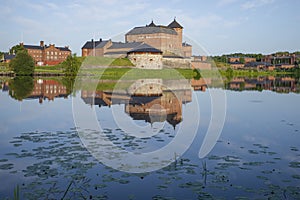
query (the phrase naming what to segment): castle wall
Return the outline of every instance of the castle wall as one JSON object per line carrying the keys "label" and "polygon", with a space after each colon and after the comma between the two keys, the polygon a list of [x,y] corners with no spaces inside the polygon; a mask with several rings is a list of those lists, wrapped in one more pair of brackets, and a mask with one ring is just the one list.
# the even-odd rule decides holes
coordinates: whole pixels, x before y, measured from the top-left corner
{"label": "castle wall", "polygon": [[191,57],[192,55],[192,46],[184,46],[182,47],[183,51],[183,56],[186,57]]}
{"label": "castle wall", "polygon": [[192,68],[195,69],[207,70],[211,70],[212,66],[211,67],[211,63],[199,61],[192,61],[191,64]]}
{"label": "castle wall", "polygon": [[190,69],[191,67],[191,59],[187,58],[181,58],[167,57],[163,57],[162,62],[163,60],[163,66],[166,68],[175,68]]}
{"label": "castle wall", "polygon": [[128,59],[138,68],[149,69],[162,69],[162,55],[160,54],[155,54],[146,52],[144,53],[137,53],[133,52],[128,55]]}
{"label": "castle wall", "polygon": [[183,55],[182,46],[182,41],[179,39],[183,37],[182,36],[163,33],[156,33],[152,34],[148,34],[130,35],[126,35],[125,38],[126,42],[143,42],[160,50],[165,54],[170,54]]}

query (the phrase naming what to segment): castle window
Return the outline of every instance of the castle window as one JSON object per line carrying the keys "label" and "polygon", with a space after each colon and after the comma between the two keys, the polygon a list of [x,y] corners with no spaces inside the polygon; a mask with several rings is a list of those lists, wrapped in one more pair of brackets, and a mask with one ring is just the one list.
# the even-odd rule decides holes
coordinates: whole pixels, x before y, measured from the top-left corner
{"label": "castle window", "polygon": [[150,59],[150,61],[153,61],[153,59]]}

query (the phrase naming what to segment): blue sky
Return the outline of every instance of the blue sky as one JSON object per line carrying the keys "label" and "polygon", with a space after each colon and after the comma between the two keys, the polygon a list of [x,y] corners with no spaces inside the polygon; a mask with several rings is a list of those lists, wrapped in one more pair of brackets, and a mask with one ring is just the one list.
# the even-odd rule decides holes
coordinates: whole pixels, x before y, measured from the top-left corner
{"label": "blue sky", "polygon": [[[73,52],[81,55],[81,48],[86,41],[95,38],[112,39],[118,41],[124,39],[124,34],[132,28],[150,23],[152,18],[156,24],[168,25],[176,16],[177,21],[184,27],[184,34],[201,46],[210,54],[215,55],[238,52],[261,53],[266,54],[282,50],[293,51],[300,51],[300,43],[300,1],[296,0],[213,0],[209,1],[199,0],[117,0],[55,0],[51,1],[29,0],[5,0],[1,2],[0,21],[0,51],[7,51],[12,46],[19,43],[23,37],[24,44],[38,44],[40,40],[44,40],[46,44],[54,43],[58,46],[69,45]],[[194,53],[198,53],[196,49]]]}

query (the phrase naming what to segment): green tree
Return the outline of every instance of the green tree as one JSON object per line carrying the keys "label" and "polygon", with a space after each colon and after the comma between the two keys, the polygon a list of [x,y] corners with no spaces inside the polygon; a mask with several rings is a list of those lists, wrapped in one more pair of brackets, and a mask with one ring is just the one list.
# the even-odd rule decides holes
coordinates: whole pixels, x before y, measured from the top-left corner
{"label": "green tree", "polygon": [[34,83],[33,78],[32,76],[16,76],[9,84],[10,92],[9,90],[9,95],[13,98],[17,100],[21,101],[25,98],[29,96],[32,92],[34,87]]}
{"label": "green tree", "polygon": [[240,57],[240,59],[239,59],[241,63],[243,63],[244,65],[245,61],[245,58],[244,57]]}
{"label": "green tree", "polygon": [[231,81],[234,76],[234,72],[232,68],[227,68],[226,73],[225,75],[228,81]]}
{"label": "green tree", "polygon": [[61,65],[64,70],[65,75],[70,76],[76,76],[80,67],[81,63],[78,58],[77,58],[75,54],[72,56],[68,56],[66,60],[62,63],[61,64]]}
{"label": "green tree", "polygon": [[16,45],[14,46],[9,50],[10,54],[16,54],[21,51],[25,50],[25,48],[21,45]]}
{"label": "green tree", "polygon": [[23,51],[19,51],[14,59],[13,58],[9,64],[9,66],[16,74],[17,75],[33,75],[34,71],[35,62],[34,61],[32,57],[28,54],[26,50]]}

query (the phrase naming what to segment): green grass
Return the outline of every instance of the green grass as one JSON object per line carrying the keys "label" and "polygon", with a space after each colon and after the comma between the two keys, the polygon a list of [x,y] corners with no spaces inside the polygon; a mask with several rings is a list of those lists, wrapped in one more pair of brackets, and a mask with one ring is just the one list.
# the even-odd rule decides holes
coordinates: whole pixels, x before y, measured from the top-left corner
{"label": "green grass", "polygon": [[35,72],[40,73],[60,73],[58,74],[63,73],[63,70],[57,69],[56,69],[35,69]]}
{"label": "green grass", "polygon": [[120,79],[133,80],[145,78],[151,78],[172,79],[178,79],[182,78],[191,79],[195,74],[196,73],[192,70],[188,69],[171,69],[153,70],[149,69],[145,70],[146,69],[126,68],[108,68],[104,69],[84,69],[79,72],[84,75],[85,74],[93,75],[97,77],[101,76],[102,81],[103,80],[118,80]]}
{"label": "green grass", "polygon": [[128,58],[118,58],[114,60],[113,61],[110,65],[111,66],[134,66]]}
{"label": "green grass", "polygon": [[7,63],[0,63],[0,72],[5,72],[10,71],[9,66],[9,64]]}
{"label": "green grass", "polygon": [[[235,76],[246,76],[250,77],[265,76],[271,76],[280,75],[293,74],[292,72],[276,71],[264,71],[242,70],[232,70],[232,75]],[[228,71],[224,70],[220,70],[220,72],[222,76],[226,76],[228,75]]]}

